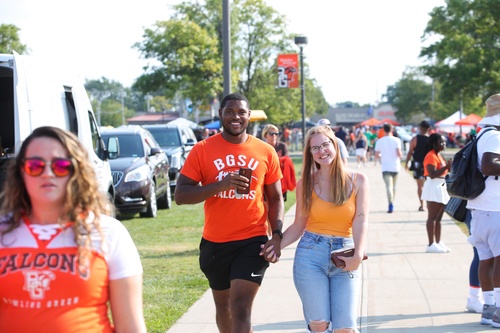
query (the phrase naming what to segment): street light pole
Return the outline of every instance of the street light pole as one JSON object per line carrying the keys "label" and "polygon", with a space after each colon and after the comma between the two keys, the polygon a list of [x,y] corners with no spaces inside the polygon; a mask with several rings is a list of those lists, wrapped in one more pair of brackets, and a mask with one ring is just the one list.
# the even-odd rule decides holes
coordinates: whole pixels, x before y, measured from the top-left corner
{"label": "street light pole", "polygon": [[299,47],[300,51],[300,76],[301,98],[301,102],[302,124],[302,140],[303,148],[305,141],[306,129],[305,112],[306,114],[305,105],[305,90],[304,77],[303,54],[303,48],[308,42],[307,37],[302,36],[298,36],[294,38],[295,44]]}

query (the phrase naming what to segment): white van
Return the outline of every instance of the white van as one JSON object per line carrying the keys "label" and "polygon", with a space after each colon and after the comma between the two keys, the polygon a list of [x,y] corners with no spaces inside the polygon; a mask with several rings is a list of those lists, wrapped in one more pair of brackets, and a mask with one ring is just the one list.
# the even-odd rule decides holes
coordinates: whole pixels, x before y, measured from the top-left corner
{"label": "white van", "polygon": [[107,151],[101,137],[88,95],[82,83],[62,77],[67,74],[61,70],[56,63],[52,63],[48,60],[23,55],[13,52],[13,54],[0,54],[0,185],[5,177],[4,165],[7,160],[15,156],[23,141],[35,128],[43,126],[56,126],[73,132],[87,149],[92,163],[95,168],[101,190],[108,195],[111,201],[114,197],[114,190]]}

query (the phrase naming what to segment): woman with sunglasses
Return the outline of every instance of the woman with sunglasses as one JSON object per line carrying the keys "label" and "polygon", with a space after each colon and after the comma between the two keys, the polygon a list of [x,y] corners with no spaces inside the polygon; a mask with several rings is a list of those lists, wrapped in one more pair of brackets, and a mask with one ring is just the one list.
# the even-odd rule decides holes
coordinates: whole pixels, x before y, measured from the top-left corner
{"label": "woman with sunglasses", "polygon": [[[4,190],[0,195],[1,206],[0,225],[0,332],[146,332],[142,307],[142,267],[137,250],[128,232],[120,222],[106,215],[108,204],[99,191],[95,174],[85,149],[73,134],[55,127],[39,127],[25,139],[17,156],[9,166]],[[108,302],[112,318],[108,318]]]}
{"label": "woman with sunglasses", "polygon": [[268,124],[263,128],[262,132],[262,136],[263,140],[269,144],[274,147],[278,155],[278,157],[286,156],[290,155],[288,153],[288,148],[285,142],[279,141],[280,133],[278,127],[272,124]]}
{"label": "woman with sunglasses", "polygon": [[[281,243],[282,249],[300,238],[295,254],[293,270],[295,285],[302,302],[304,315],[308,329],[312,332],[357,332],[358,303],[361,290],[361,273],[359,269],[366,246],[369,205],[369,184],[366,175],[345,168],[340,156],[338,142],[330,126],[315,126],[307,132],[303,154],[302,178],[297,184],[297,198],[295,219],[292,225],[285,230]],[[331,252],[344,248],[356,248],[353,257],[341,257],[345,262],[345,267],[341,268],[335,266],[331,259]]]}

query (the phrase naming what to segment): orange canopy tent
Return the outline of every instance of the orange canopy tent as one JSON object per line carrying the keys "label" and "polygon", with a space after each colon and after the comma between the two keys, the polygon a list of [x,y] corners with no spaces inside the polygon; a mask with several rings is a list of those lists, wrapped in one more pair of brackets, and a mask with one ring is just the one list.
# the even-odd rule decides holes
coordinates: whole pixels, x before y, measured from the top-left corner
{"label": "orange canopy tent", "polygon": [[455,122],[455,125],[477,125],[480,120],[481,122],[482,118],[482,117],[472,113],[461,119]]}
{"label": "orange canopy tent", "polygon": [[388,123],[394,126],[399,126],[400,124],[400,123],[394,120],[388,118],[381,120],[382,125],[384,123]]}
{"label": "orange canopy tent", "polygon": [[378,125],[383,123],[379,120],[375,118],[371,118],[366,120],[365,120],[357,124],[357,125],[362,126],[373,126]]}

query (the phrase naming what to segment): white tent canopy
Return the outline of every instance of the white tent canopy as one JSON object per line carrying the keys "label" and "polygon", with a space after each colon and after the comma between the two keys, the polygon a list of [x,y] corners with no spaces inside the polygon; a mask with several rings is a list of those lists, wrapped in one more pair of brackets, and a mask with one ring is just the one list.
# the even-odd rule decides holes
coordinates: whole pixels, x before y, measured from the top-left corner
{"label": "white tent canopy", "polygon": [[460,133],[460,126],[462,130],[462,133],[469,133],[472,128],[473,130],[474,126],[470,125],[466,125],[458,126],[460,125],[455,125],[455,122],[461,119],[466,117],[466,115],[462,113],[461,115],[459,110],[455,112],[455,113],[444,119],[435,123],[434,126],[437,130],[440,130],[446,132],[456,133]]}

